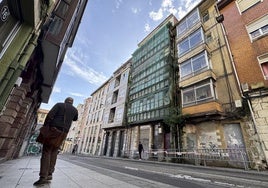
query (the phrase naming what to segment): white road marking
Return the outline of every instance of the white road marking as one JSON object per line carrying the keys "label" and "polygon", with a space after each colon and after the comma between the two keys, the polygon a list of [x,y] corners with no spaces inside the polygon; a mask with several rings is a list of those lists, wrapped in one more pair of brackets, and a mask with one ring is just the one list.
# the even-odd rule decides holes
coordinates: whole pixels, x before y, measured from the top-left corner
{"label": "white road marking", "polygon": [[140,169],[136,168],[130,167],[125,166],[126,170],[127,169],[138,171]]}

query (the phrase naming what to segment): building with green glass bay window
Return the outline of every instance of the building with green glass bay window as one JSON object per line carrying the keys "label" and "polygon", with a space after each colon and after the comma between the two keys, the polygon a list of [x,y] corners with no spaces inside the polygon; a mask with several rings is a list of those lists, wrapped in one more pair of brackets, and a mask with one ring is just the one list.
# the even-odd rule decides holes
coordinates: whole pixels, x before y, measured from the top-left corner
{"label": "building with green glass bay window", "polygon": [[141,141],[145,149],[163,149],[169,147],[169,138],[170,134],[168,130],[166,130],[162,120],[168,115],[171,107],[174,106],[174,95],[175,73],[173,68],[174,60],[176,64],[175,55],[176,57],[175,40],[176,35],[172,31],[173,26],[177,23],[177,19],[172,15],[170,15],[144,39],[138,44],[138,49],[133,53],[129,87],[129,95],[127,119],[129,128],[129,149],[133,151],[137,149],[139,141]]}

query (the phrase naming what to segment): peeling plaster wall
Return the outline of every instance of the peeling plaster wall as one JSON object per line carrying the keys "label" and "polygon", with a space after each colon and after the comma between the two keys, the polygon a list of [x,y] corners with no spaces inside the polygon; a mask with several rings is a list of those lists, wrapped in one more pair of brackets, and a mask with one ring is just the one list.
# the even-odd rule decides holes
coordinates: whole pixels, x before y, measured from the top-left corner
{"label": "peeling plaster wall", "polygon": [[216,123],[205,122],[198,125],[193,125],[187,124],[183,131],[185,132],[183,139],[184,145],[183,149],[191,150],[192,149],[204,149],[221,148],[222,144],[219,132],[220,132]]}
{"label": "peeling plaster wall", "polygon": [[[268,97],[263,97],[261,98],[256,98],[251,100],[254,117],[256,121],[256,127],[258,135],[258,136],[256,135],[253,140],[255,140],[255,142],[260,142],[264,155],[266,161],[268,161]],[[259,139],[258,137],[259,135]]]}

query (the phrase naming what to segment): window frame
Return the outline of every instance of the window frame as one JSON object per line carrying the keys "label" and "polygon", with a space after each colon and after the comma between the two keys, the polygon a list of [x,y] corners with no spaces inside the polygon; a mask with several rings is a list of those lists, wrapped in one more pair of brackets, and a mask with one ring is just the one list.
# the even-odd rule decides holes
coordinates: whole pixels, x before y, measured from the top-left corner
{"label": "window frame", "polygon": [[[249,37],[251,41],[252,42],[259,39],[259,38],[263,38],[261,37],[268,35],[268,14],[265,15],[255,20],[246,26],[246,29],[248,33]],[[254,33],[256,32],[259,32],[259,35],[254,37],[253,34]],[[264,29],[265,27],[265,31]]]}
{"label": "window frame", "polygon": [[[215,87],[213,83],[212,79],[208,79],[210,80],[203,81],[193,85],[186,88],[183,88],[181,91],[182,107],[186,107],[191,105],[195,105],[212,99],[215,99]],[[209,87],[209,92],[210,96],[199,96],[197,95],[201,95],[197,93],[199,89],[201,92],[200,88],[201,89],[206,87]],[[186,102],[185,97],[185,93],[189,93],[191,94],[190,92],[192,92],[192,94],[193,99]]]}
{"label": "window frame", "polygon": [[[268,53],[264,54],[263,54],[257,57],[260,67],[261,70],[264,78],[266,80],[268,80]],[[263,65],[266,64],[267,68],[266,72],[264,69],[263,71]]]}
{"label": "window frame", "polygon": [[[201,44],[203,44],[205,42],[204,37],[204,33],[201,27],[200,28],[196,30],[188,36],[178,43],[177,48],[178,46],[178,55],[181,56],[185,54],[191,50],[195,48]],[[200,34],[200,39],[202,39],[197,42],[196,41],[192,47],[191,45],[191,39],[192,39],[198,35]],[[181,51],[181,44],[182,44],[184,43],[188,44],[188,49]]]}
{"label": "window frame", "polygon": [[[196,23],[200,22],[200,16],[198,8],[195,9],[182,20],[177,27],[177,31],[178,35],[182,35],[183,34],[187,31],[194,27]],[[193,22],[189,22],[193,19],[190,19],[195,17],[193,16],[197,16],[196,19],[195,18]],[[195,15],[196,14],[198,15]]]}
{"label": "window frame", "polygon": [[[194,76],[199,73],[209,69],[209,62],[208,58],[207,51],[203,51],[195,56],[181,63],[179,67],[180,71],[180,80],[183,80],[190,77]],[[201,68],[195,69],[194,68],[194,64],[200,64],[199,61],[196,61],[197,59],[202,58],[202,55],[205,61],[205,66],[201,66]],[[189,65],[190,65],[191,69],[189,73],[187,74],[181,74],[184,72],[183,67]],[[202,65],[203,65],[202,61],[201,64]]]}

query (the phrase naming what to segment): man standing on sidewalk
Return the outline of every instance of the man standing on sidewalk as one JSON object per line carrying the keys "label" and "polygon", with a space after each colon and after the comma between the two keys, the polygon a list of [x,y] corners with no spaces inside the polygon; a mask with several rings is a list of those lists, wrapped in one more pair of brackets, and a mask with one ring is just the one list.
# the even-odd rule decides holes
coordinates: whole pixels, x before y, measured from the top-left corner
{"label": "man standing on sidewalk", "polygon": [[139,142],[138,148],[139,156],[139,160],[141,160],[141,154],[143,150],[144,152],[143,146],[141,142]]}
{"label": "man standing on sidewalk", "polygon": [[[73,105],[73,98],[69,97],[65,99],[64,103],[58,103],[54,105],[47,115],[43,126],[47,126],[54,127],[60,131],[67,133],[68,133],[71,126],[72,122],[77,120],[78,118],[78,111]],[[40,171],[39,176],[40,176],[39,180],[34,183],[33,185],[41,185],[49,182],[48,181],[48,180],[52,180],[52,175],[55,169],[56,159],[57,161],[58,148],[45,143],[43,145],[42,154],[40,162]]]}

